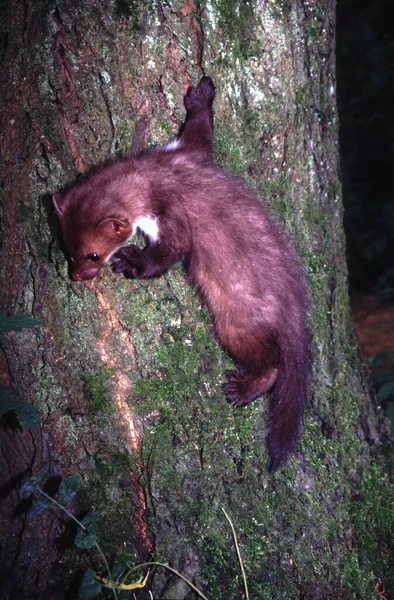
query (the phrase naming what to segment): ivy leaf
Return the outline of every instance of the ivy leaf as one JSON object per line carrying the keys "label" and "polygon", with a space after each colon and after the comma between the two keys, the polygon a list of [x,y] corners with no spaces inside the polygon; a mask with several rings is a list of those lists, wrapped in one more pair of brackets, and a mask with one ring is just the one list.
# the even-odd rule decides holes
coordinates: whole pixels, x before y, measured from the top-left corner
{"label": "ivy leaf", "polygon": [[126,566],[125,564],[118,564],[120,565],[115,565],[111,570],[111,579],[115,580],[113,581],[118,581],[121,577],[122,575],[125,570]]}
{"label": "ivy leaf", "polygon": [[97,541],[97,537],[95,533],[88,532],[80,529],[77,533],[74,539],[74,542],[77,547],[81,549],[90,549],[95,546]]}
{"label": "ivy leaf", "polygon": [[379,400],[382,401],[386,400],[393,396],[394,396],[394,382],[387,382],[382,385],[379,389],[377,393]]}
{"label": "ivy leaf", "polygon": [[40,321],[38,321],[28,316],[24,315],[9,315],[4,311],[0,311],[0,331],[20,331],[26,328],[32,328],[36,326],[40,325]]}
{"label": "ivy leaf", "polygon": [[18,406],[14,409],[20,425],[22,429],[28,428],[32,430],[36,430],[40,428],[40,420],[38,416],[38,412],[37,408],[28,403],[24,402],[20,402]]}
{"label": "ivy leaf", "polygon": [[37,408],[26,402],[21,401],[16,393],[8,386],[0,385],[0,416],[10,411],[14,411],[22,429],[28,428],[33,429],[38,429],[40,425]]}
{"label": "ivy leaf", "polygon": [[376,386],[382,385],[387,382],[392,382],[393,378],[393,371],[390,369],[378,369],[380,370],[373,371],[370,376],[373,383]]}
{"label": "ivy leaf", "polygon": [[102,586],[95,578],[96,574],[92,569],[88,569],[84,574],[83,578],[82,578],[78,593],[78,598],[81,600],[88,600],[93,598],[97,596],[101,592]]}
{"label": "ivy leaf", "polygon": [[391,430],[392,434],[391,438],[394,442],[394,403],[388,403],[386,414],[386,416],[390,419],[391,423]]}
{"label": "ivy leaf", "polygon": [[80,529],[77,533],[74,539],[74,542],[76,546],[82,549],[90,549],[96,544],[97,540],[97,536],[96,536],[99,526],[99,514],[93,512],[87,514],[81,522],[85,526],[85,530]]}
{"label": "ivy leaf", "polygon": [[79,476],[72,475],[62,481],[59,487],[59,501],[62,505],[66,505],[72,501],[76,495],[79,489],[81,484],[81,480]]}

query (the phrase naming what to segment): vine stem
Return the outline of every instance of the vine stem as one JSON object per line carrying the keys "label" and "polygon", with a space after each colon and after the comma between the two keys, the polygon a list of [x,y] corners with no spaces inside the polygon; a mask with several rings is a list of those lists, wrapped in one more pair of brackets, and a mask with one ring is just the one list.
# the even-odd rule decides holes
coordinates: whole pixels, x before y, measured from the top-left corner
{"label": "vine stem", "polygon": [[163,567],[175,574],[175,575],[179,577],[197,593],[204,600],[209,600],[194,584],[180,573],[168,565],[164,563],[156,562],[146,562],[135,566],[134,568],[137,568],[150,565],[154,565]]}
{"label": "vine stem", "polygon": [[223,513],[224,511],[225,516],[229,523],[232,531],[233,537],[238,558],[242,574],[245,592],[246,598],[246,600],[250,600],[246,576],[240,551],[235,530],[232,522],[229,516],[223,507],[222,508]]}

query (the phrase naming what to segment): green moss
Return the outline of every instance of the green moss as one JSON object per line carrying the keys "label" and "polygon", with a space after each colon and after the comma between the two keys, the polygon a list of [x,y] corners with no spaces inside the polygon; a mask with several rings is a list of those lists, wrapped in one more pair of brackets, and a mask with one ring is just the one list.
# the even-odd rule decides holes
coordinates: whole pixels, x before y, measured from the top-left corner
{"label": "green moss", "polygon": [[108,388],[108,382],[115,373],[117,369],[113,368],[105,368],[95,374],[87,374],[85,377],[85,387],[90,403],[91,408],[93,413],[113,414],[116,411]]}
{"label": "green moss", "polygon": [[22,199],[19,199],[18,208],[17,218],[17,222],[20,224],[24,223],[30,219],[31,219],[31,207],[26,204]]}
{"label": "green moss", "polygon": [[232,61],[235,56],[236,57],[246,60],[254,56],[258,56],[261,50],[261,42],[255,32],[260,25],[258,16],[253,2],[245,2],[241,0],[214,0],[213,5],[218,21],[218,28],[221,32],[222,39],[225,47],[225,52],[218,53],[217,60],[218,64],[226,64],[226,59],[229,55]]}
{"label": "green moss", "polygon": [[126,18],[131,20],[133,24],[133,31],[137,34],[140,30],[139,17],[140,19],[139,10],[140,3],[136,0],[115,0],[115,14],[120,17]]}
{"label": "green moss", "polygon": [[[286,468],[286,477],[276,474],[273,481],[266,481],[262,490],[251,497],[244,495],[248,485],[248,477],[242,481],[243,490],[238,500],[232,491],[233,519],[249,584],[250,597],[285,599],[298,597],[300,581],[307,597],[312,594],[317,581],[326,582],[320,590],[322,597],[332,600],[356,598],[368,600],[374,598],[374,582],[369,571],[359,566],[353,549],[338,554],[344,536],[348,536],[349,521],[346,502],[337,504],[334,513],[330,511],[322,500],[325,494],[334,493],[336,483],[331,479],[326,463],[316,470],[316,479],[309,481],[309,489],[303,487],[304,482],[295,480],[296,469]],[[242,582],[233,544],[225,523],[211,527],[203,541],[204,573],[209,593],[218,600],[241,596]],[[342,581],[342,595],[330,593],[330,585]],[[237,524],[237,512],[242,507],[242,514],[252,515],[250,519],[241,518],[244,524],[241,529]],[[280,538],[276,534],[277,521],[281,522],[285,532]],[[225,589],[223,583],[230,571],[231,589]],[[315,545],[318,539],[330,540],[330,545]],[[287,588],[285,594],[278,583],[287,580]]]}
{"label": "green moss", "polygon": [[[328,288],[330,280],[335,274],[328,262],[327,257],[320,253],[310,251],[305,245],[300,250],[301,257],[307,269],[307,271],[310,281],[311,288],[318,304],[321,305]],[[323,311],[327,310],[323,304]]]}
{"label": "green moss", "polygon": [[372,572],[369,572],[362,568],[360,566],[358,558],[356,554],[348,554],[344,560],[342,569],[341,580],[344,589],[349,591],[344,598],[351,600],[371,600],[381,598],[375,588],[375,584],[376,580]]}
{"label": "green moss", "polygon": [[323,24],[325,20],[325,15],[327,8],[324,3],[317,2],[311,6],[312,10],[308,14],[308,20],[305,25],[307,33],[308,44],[313,45],[315,50],[317,49],[320,57],[324,57],[327,53],[326,44],[326,36],[322,34]]}
{"label": "green moss", "polygon": [[[178,423],[182,415],[177,413],[179,406],[183,406],[186,401],[195,403],[196,390],[204,385],[204,374],[209,373],[214,357],[220,353],[205,325],[201,323],[195,329],[190,331],[181,326],[177,326],[170,330],[157,350],[157,361],[160,366],[160,376],[136,381],[136,390],[144,399],[139,406],[140,411],[161,410],[162,417]],[[204,363],[204,355],[210,356],[209,363]],[[193,415],[184,413],[183,417],[190,420]]]}
{"label": "green moss", "polygon": [[[174,138],[178,131],[174,131],[174,127],[172,123],[169,119],[167,114],[163,115],[159,111],[152,120],[150,125],[151,133],[150,141],[150,145],[165,144],[170,140]],[[181,120],[184,116],[183,112],[180,118]]]}
{"label": "green moss", "polygon": [[305,108],[306,104],[306,100],[308,96],[308,89],[306,85],[300,85],[296,86],[295,91],[296,102],[301,108]]}
{"label": "green moss", "polygon": [[202,555],[205,560],[204,571],[204,578],[207,582],[207,587],[210,597],[217,599],[232,598],[236,598],[241,597],[242,589],[242,584],[239,567],[234,550],[228,542],[230,536],[222,530],[215,530],[204,541],[202,548]]}
{"label": "green moss", "polygon": [[144,440],[143,452],[146,462],[150,468],[154,468],[157,475],[153,485],[162,489],[166,489],[166,493],[170,496],[174,495],[176,497],[179,493],[182,497],[182,484],[180,474],[174,469],[172,451],[173,441],[173,433],[168,425],[165,421],[161,421],[154,428],[150,429],[149,434]]}
{"label": "green moss", "polygon": [[284,20],[291,8],[291,0],[275,0],[271,3],[270,7],[274,18],[280,21]]}
{"label": "green moss", "polygon": [[382,581],[388,597],[392,597],[394,593],[394,485],[377,465],[372,465],[364,472],[360,491],[353,499],[350,505],[350,516],[354,543],[357,547],[360,565],[364,573],[369,573]]}
{"label": "green moss", "polygon": [[304,211],[306,220],[310,225],[315,224],[324,230],[328,226],[329,222],[328,216],[317,209],[317,208],[313,203],[309,202],[310,203],[305,203],[305,207]]}
{"label": "green moss", "polygon": [[215,142],[214,146],[215,150],[215,161],[220,165],[224,166],[225,170],[234,175],[241,177],[245,176],[245,160],[242,149],[243,145],[241,140],[228,127],[224,127],[218,124],[215,131]]}
{"label": "green moss", "polygon": [[136,456],[125,451],[123,452],[111,452],[111,470],[116,473],[121,477],[127,477],[132,472],[137,472],[139,467],[137,463]]}
{"label": "green moss", "polygon": [[108,558],[115,562],[125,549],[130,547],[125,535],[126,529],[125,524],[126,520],[129,527],[133,517],[135,503],[132,493],[132,486],[125,485],[130,482],[130,474],[137,471],[136,458],[127,452],[111,453],[105,460],[97,460],[95,468],[90,471],[88,480],[84,484],[79,497],[78,508],[81,513],[94,511],[100,515],[99,541]]}
{"label": "green moss", "polygon": [[294,217],[289,200],[290,198],[291,188],[289,180],[287,176],[281,173],[277,178],[264,182],[264,193],[271,205],[275,214],[284,222],[289,222],[290,218]]}

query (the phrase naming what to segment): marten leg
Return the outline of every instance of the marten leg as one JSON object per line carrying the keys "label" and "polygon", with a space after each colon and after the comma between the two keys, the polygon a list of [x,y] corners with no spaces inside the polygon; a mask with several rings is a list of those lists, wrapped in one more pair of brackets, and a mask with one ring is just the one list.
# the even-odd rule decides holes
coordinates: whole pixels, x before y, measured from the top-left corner
{"label": "marten leg", "polygon": [[184,102],[186,109],[186,119],[180,130],[178,137],[181,147],[187,147],[204,152],[208,158],[212,158],[213,148],[213,121],[212,106],[215,95],[215,88],[212,81],[209,77],[203,77],[197,87],[189,87]]}
{"label": "marten leg", "polygon": [[238,407],[245,406],[272,388],[277,378],[277,368],[271,367],[266,370],[263,375],[257,376],[250,375],[242,371],[226,371],[229,382],[222,386],[227,401]]}
{"label": "marten leg", "polygon": [[169,248],[163,243],[158,243],[149,245],[142,249],[134,245],[121,248],[111,257],[111,268],[116,273],[123,273],[125,277],[133,279],[150,278],[158,276],[164,273],[173,265],[183,260],[184,256],[180,253]]}
{"label": "marten leg", "polygon": [[276,381],[279,362],[279,349],[272,332],[264,329],[263,325],[258,326],[252,331],[226,323],[220,334],[221,341],[225,349],[240,368],[239,371],[228,371],[226,375],[230,381],[222,386],[227,400],[237,406],[244,406],[271,389]]}

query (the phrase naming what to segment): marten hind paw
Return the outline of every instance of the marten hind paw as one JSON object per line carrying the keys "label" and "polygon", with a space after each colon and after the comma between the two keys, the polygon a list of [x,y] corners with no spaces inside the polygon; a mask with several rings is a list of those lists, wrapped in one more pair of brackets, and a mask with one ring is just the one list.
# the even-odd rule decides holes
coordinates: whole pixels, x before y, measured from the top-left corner
{"label": "marten hind paw", "polygon": [[248,387],[251,380],[241,372],[233,370],[229,370],[225,373],[229,381],[222,386],[223,391],[228,402],[234,406],[239,407],[245,406],[255,399],[248,394]]}

